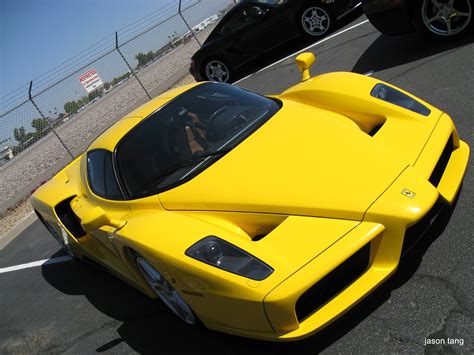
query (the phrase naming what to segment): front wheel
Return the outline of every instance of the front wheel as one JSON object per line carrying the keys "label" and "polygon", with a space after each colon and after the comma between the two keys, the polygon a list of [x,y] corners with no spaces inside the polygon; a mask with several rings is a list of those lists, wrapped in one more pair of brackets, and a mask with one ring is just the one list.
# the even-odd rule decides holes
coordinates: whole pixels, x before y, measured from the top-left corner
{"label": "front wheel", "polygon": [[164,278],[162,274],[145,259],[138,255],[135,260],[138,268],[147,283],[154,292],[164,303],[167,307],[181,319],[190,326],[194,326],[198,325],[198,320],[194,313],[186,302],[171,284]]}
{"label": "front wheel", "polygon": [[316,38],[321,37],[329,32],[333,28],[335,20],[331,13],[327,8],[320,5],[313,4],[309,3],[310,4],[305,5],[299,15],[300,27],[303,34],[308,37]]}
{"label": "front wheel", "polygon": [[232,74],[232,69],[227,63],[220,59],[210,59],[205,62],[203,66],[203,70],[204,78],[209,81],[219,82],[223,82],[225,83],[230,82]]}
{"label": "front wheel", "polygon": [[472,19],[473,7],[472,0],[419,0],[419,6],[415,10],[417,13],[417,26],[423,33],[437,39],[450,39],[461,36],[468,30],[472,23]]}

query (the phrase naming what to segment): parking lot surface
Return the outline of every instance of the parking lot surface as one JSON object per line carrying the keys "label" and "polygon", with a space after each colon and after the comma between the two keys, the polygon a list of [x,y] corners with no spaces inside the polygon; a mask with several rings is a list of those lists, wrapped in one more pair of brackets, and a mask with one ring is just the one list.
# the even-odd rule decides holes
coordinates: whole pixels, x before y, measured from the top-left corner
{"label": "parking lot surface", "polygon": [[[188,328],[158,302],[149,299],[104,271],[78,262],[66,261],[9,271],[3,268],[64,256],[57,244],[37,220],[0,252],[0,353],[78,353],[83,354],[99,352],[118,353],[254,353],[258,354],[289,353],[295,354],[336,353],[474,353],[474,249],[472,224],[474,176],[472,158],[455,211],[433,228],[419,245],[403,259],[398,272],[390,281],[329,327],[309,339],[296,343],[269,343],[235,337],[202,329],[196,330]],[[312,71],[313,75],[335,71],[350,71],[371,75],[399,86],[449,113],[455,122],[461,137],[473,148],[474,90],[474,47],[472,37],[449,43],[429,43],[415,36],[384,37],[362,16],[345,27],[350,29],[308,49],[318,56]],[[301,80],[293,56],[282,60],[289,52],[266,60],[277,63],[241,81],[238,85],[266,94],[277,94]],[[425,346],[426,339],[445,339],[445,344]],[[458,340],[457,344],[448,344],[448,339]]]}

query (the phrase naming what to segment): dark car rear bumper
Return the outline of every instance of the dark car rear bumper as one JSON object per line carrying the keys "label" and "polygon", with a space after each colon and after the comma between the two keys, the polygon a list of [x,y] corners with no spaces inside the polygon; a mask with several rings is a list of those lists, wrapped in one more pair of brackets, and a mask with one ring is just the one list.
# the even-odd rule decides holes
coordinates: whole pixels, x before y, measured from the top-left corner
{"label": "dark car rear bumper", "polygon": [[382,33],[390,35],[394,35],[414,32],[415,28],[413,22],[413,18],[412,11],[408,4],[408,0],[363,0],[363,8],[366,15],[374,27]]}

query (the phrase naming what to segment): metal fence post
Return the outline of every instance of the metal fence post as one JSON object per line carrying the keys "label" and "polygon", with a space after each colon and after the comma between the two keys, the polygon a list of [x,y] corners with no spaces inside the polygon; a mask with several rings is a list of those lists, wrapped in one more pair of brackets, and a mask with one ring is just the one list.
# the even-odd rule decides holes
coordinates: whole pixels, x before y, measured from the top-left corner
{"label": "metal fence post", "polygon": [[196,41],[201,48],[202,46],[202,45],[195,34],[194,33],[192,29],[184,17],[181,11],[181,0],[179,0],[179,3],[178,12],[181,18],[188,28],[191,34]]}
{"label": "metal fence post", "polygon": [[132,74],[138,82],[139,84],[145,92],[148,98],[151,100],[152,98],[151,96],[142,83],[128,62],[125,57],[122,53],[119,48],[118,41],[118,32],[115,32],[115,47],[118,52],[128,67]]}
{"label": "metal fence post", "polygon": [[72,153],[68,148],[64,142],[57,133],[53,127],[50,122],[45,116],[39,108],[33,99],[31,93],[33,81],[30,81],[28,93],[29,101],[30,101],[41,116],[47,123],[48,125],[59,141],[63,146],[67,152],[70,156],[72,160],[74,160],[74,156]]}

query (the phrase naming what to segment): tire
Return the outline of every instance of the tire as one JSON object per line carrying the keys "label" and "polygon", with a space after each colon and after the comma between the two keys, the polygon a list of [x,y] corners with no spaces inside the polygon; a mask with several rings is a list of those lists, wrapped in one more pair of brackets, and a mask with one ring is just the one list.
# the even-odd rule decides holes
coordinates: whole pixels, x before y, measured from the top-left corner
{"label": "tire", "polygon": [[454,0],[451,6],[449,1],[443,0],[419,0],[414,10],[415,25],[422,34],[432,39],[441,40],[450,40],[464,35],[472,26],[474,5],[472,0]]}
{"label": "tire", "polygon": [[335,24],[336,19],[331,12],[327,7],[317,3],[310,2],[305,4],[299,13],[297,21],[299,23],[300,29],[303,35],[309,38],[319,38],[331,32]]}
{"label": "tire", "polygon": [[135,263],[139,271],[148,285],[163,303],[177,316],[189,326],[194,327],[200,326],[201,323],[190,307],[181,296],[179,293],[154,266],[141,256],[136,254],[135,257]]}
{"label": "tire", "polygon": [[65,230],[61,228],[62,233],[61,235],[54,229],[50,223],[45,221],[43,217],[38,211],[34,210],[35,213],[37,217],[43,225],[59,244],[62,250],[63,251],[68,255],[75,261],[81,261],[73,252],[69,246],[66,232]]}
{"label": "tire", "polygon": [[205,80],[217,82],[222,82],[227,83],[231,82],[233,74],[232,68],[223,60],[219,58],[212,58],[204,61],[202,68],[202,75]]}

